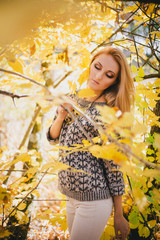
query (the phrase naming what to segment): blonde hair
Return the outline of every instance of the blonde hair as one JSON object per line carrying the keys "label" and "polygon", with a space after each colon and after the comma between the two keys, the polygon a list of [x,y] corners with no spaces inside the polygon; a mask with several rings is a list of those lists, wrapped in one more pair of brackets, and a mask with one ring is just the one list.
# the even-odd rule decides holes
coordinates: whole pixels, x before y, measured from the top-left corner
{"label": "blonde hair", "polygon": [[90,66],[94,60],[100,55],[102,54],[111,55],[119,65],[120,69],[119,70],[119,74],[114,84],[112,85],[108,88],[104,90],[104,94],[107,104],[112,107],[117,107],[123,112],[130,111],[132,105],[134,101],[134,88],[133,79],[131,75],[130,69],[126,59],[123,53],[120,49],[112,47],[105,47],[105,48],[96,53],[93,57],[91,61],[91,62]]}

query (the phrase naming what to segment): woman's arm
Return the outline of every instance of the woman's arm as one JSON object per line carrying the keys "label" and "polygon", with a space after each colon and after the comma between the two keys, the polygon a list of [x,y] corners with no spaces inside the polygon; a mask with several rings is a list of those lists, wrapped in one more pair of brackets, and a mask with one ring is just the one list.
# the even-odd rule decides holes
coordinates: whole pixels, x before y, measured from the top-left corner
{"label": "woman's arm", "polygon": [[[115,196],[113,197],[114,205],[114,224],[116,239],[118,240],[122,239],[120,240],[125,240],[125,239],[127,236],[129,232],[129,225],[128,221],[124,218],[123,214],[122,203],[122,195],[118,195],[120,196]],[[121,234],[121,238],[120,236],[118,232],[122,233]]]}
{"label": "woman's arm", "polygon": [[[59,108],[58,106],[57,113],[58,113],[56,118],[52,124],[49,131],[49,134],[52,139],[55,139],[59,137],[63,122],[66,117],[68,113],[64,110],[64,108],[60,106]],[[71,109],[72,108],[71,104],[64,103],[63,106]]]}

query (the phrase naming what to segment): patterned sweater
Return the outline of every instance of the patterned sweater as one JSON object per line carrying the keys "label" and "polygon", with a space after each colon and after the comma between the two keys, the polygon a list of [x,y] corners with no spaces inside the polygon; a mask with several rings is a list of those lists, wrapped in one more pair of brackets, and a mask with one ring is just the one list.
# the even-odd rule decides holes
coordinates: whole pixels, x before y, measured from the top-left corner
{"label": "patterned sweater", "polygon": [[[113,171],[113,169],[117,169],[119,168],[112,160],[108,160],[112,169],[110,170],[105,162],[101,159],[97,158],[87,151],[83,151],[73,152],[62,157],[62,153],[65,151],[60,150],[60,161],[70,166],[67,170],[63,170],[58,173],[58,187],[61,192],[67,196],[75,199],[81,201],[88,201],[106,199],[112,196],[116,196],[124,194],[125,190],[123,176],[122,172],[118,171]],[[47,137],[50,142],[55,144],[59,141],[60,146],[64,146],[71,147],[75,144],[82,144],[82,140],[87,138],[86,137],[80,128],[79,124],[81,125],[91,138],[98,136],[98,132],[90,122],[82,116],[79,115],[76,121],[74,121],[69,117],[64,120],[61,130],[60,135],[57,139],[52,139],[50,135],[50,127],[47,133]],[[83,99],[78,99],[78,104],[80,108],[88,106],[85,113],[98,123],[97,115],[99,117],[99,112],[96,108],[97,105],[104,105],[107,103],[99,102],[94,102],[91,106],[90,102]],[[83,170],[84,172],[73,171],[73,168],[79,170]],[[53,120],[54,121],[58,115],[56,114]]]}

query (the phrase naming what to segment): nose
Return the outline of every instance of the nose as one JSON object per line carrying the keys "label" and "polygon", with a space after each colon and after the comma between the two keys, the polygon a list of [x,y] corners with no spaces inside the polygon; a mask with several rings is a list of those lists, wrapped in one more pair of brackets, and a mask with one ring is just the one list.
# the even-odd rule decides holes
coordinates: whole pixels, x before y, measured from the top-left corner
{"label": "nose", "polygon": [[103,73],[100,71],[96,73],[96,79],[94,80],[101,80],[102,78]]}

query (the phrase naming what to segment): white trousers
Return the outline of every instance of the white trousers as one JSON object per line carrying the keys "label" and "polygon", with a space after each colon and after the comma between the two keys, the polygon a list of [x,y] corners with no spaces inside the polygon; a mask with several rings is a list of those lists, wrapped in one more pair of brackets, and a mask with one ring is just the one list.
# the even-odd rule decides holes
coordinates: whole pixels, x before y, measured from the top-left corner
{"label": "white trousers", "polygon": [[74,199],[70,198],[67,198],[66,208],[67,214],[67,220],[68,228],[70,235],[70,240],[99,240],[102,234],[109,217],[110,217],[112,211],[113,205],[113,203],[112,198],[107,199],[103,200],[91,201],[78,201]]}

